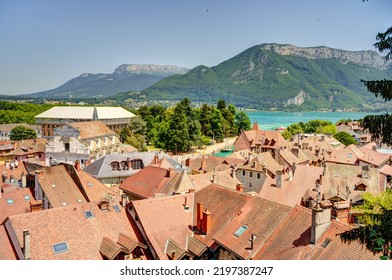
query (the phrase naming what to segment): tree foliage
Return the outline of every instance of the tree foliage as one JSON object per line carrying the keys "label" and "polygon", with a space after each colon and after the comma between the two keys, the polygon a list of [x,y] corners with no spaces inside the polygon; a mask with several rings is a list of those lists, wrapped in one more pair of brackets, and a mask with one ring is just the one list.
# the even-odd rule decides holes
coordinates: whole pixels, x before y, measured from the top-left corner
{"label": "tree foliage", "polygon": [[[388,114],[384,114],[382,115],[370,115],[365,117],[362,123],[363,127],[376,138],[380,138],[383,142],[387,144],[392,145],[392,133],[391,128],[392,120],[392,116]],[[377,97],[382,97],[386,101],[390,101],[392,98],[392,80],[383,79],[385,80],[375,80],[371,81],[361,80],[366,87],[369,92],[373,93]],[[389,27],[384,33],[378,33],[375,39],[379,41],[373,45],[381,52],[386,50],[388,51],[385,59],[388,60],[392,57],[392,27]]]}
{"label": "tree foliage", "polygon": [[340,142],[346,146],[350,145],[351,144],[357,144],[357,143],[353,136],[348,133],[344,131],[340,131],[334,135],[334,138],[338,140]]}
{"label": "tree foliage", "polygon": [[18,140],[35,139],[37,138],[37,134],[33,129],[23,126],[15,126],[10,132],[10,139],[13,140]]}
{"label": "tree foliage", "polygon": [[362,211],[363,215],[360,220],[365,225],[339,234],[342,242],[347,243],[355,241],[365,245],[367,249],[368,249],[374,253],[382,253],[382,259],[392,259],[392,189],[388,189],[385,191],[378,195],[374,195],[367,193],[363,196],[364,204],[355,208]]}

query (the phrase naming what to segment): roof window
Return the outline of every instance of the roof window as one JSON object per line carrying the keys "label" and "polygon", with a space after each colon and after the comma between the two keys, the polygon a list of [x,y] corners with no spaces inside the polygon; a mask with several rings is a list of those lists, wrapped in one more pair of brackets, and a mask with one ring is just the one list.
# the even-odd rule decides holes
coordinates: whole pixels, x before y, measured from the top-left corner
{"label": "roof window", "polygon": [[31,197],[29,195],[25,195],[24,198],[24,199],[28,201],[28,199],[29,201]]}
{"label": "roof window", "polygon": [[117,211],[117,213],[121,211],[118,205],[113,205],[113,209],[114,209],[116,213]]}
{"label": "roof window", "polygon": [[326,238],[321,246],[325,248],[327,247],[332,240],[330,238]]}
{"label": "roof window", "polygon": [[90,219],[94,217],[94,216],[91,210],[86,210],[85,212],[84,210],[84,214],[86,218],[86,219]]}
{"label": "roof window", "polygon": [[53,244],[52,247],[53,252],[56,254],[62,253],[68,251],[69,249],[67,242],[61,242],[59,243]]}
{"label": "roof window", "polygon": [[236,237],[240,237],[248,228],[248,226],[246,225],[242,225],[234,234]]}
{"label": "roof window", "polygon": [[11,198],[8,198],[7,201],[8,204],[13,204],[14,202],[15,201]]}

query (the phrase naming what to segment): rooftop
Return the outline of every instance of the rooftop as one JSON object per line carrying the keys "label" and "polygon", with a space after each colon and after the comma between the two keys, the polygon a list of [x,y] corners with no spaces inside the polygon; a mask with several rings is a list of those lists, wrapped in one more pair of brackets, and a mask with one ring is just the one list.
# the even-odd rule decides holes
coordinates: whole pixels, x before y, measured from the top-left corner
{"label": "rooftop", "polygon": [[114,119],[131,118],[135,116],[134,114],[128,111],[121,107],[95,107],[73,106],[56,106],[40,114],[35,117],[37,119],[74,119],[89,120],[93,120],[94,110],[96,108],[97,115],[99,120],[110,119]]}

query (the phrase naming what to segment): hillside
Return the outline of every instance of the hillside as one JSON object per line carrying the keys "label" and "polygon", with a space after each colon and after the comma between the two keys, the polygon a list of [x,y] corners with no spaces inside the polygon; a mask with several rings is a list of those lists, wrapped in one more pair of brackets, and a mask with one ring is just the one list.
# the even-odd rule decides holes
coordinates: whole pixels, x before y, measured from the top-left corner
{"label": "hillside", "polygon": [[176,74],[185,74],[189,69],[174,66],[162,65],[146,65],[124,64],[116,68],[112,74],[106,74],[102,73],[94,74],[86,73],[70,80],[57,88],[51,90],[25,95],[24,96],[44,98],[81,98],[104,97],[110,96],[120,92],[133,91],[137,91],[142,90],[150,86],[164,78]]}
{"label": "hillside", "polygon": [[125,94],[113,98],[127,100],[135,104],[159,100],[163,103],[172,100],[179,100],[187,97],[194,102],[216,103],[220,98],[239,107],[258,109],[313,110],[364,110],[379,109],[386,104],[366,91],[360,80],[388,79],[392,77],[392,64],[387,62],[374,51],[345,51],[325,47],[301,48],[289,45],[265,44],[252,47],[236,56],[213,67],[199,66],[182,75],[175,75],[165,78],[146,89],[139,92]]}

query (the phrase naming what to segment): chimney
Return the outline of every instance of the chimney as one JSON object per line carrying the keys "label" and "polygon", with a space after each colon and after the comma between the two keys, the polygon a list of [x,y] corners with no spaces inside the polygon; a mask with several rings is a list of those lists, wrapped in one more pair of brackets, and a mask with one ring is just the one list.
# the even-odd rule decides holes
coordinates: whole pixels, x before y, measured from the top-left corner
{"label": "chimney", "polygon": [[256,240],[256,236],[252,233],[250,239],[249,238],[250,244],[250,251],[253,251],[254,245],[254,241]]}
{"label": "chimney", "polygon": [[123,193],[121,196],[121,205],[125,208],[127,204],[127,195]]}
{"label": "chimney", "polygon": [[365,165],[363,166],[362,167],[362,178],[365,179],[369,179],[369,166]]}
{"label": "chimney", "polygon": [[30,238],[30,234],[28,229],[27,229],[23,231],[24,250],[24,254],[25,260],[29,260],[31,259],[31,255]]}
{"label": "chimney", "polygon": [[22,170],[21,177],[21,187],[25,188],[27,185],[27,180],[26,176]]}
{"label": "chimney", "polygon": [[42,200],[38,200],[34,201],[30,201],[30,212],[32,212],[41,211],[43,208],[43,204]]}
{"label": "chimney", "polygon": [[80,160],[76,160],[75,163],[75,168],[77,172],[80,172],[81,171]]}
{"label": "chimney", "polygon": [[317,184],[315,189],[316,193],[316,199],[315,204],[312,209],[312,213],[311,234],[311,244],[315,244],[320,237],[328,227],[330,225],[331,221],[331,210],[330,205],[324,204],[324,206],[322,206],[321,199],[321,194],[319,189],[319,185]]}
{"label": "chimney", "polygon": [[250,150],[248,154],[248,159],[247,164],[250,165],[251,161],[252,153]]}
{"label": "chimney", "polygon": [[159,160],[158,153],[155,153],[153,160],[153,164],[156,165],[157,165]]}
{"label": "chimney", "polygon": [[377,151],[377,146],[375,144],[373,147],[372,145],[372,150],[375,151]]}
{"label": "chimney", "polygon": [[174,168],[170,167],[167,169],[167,172],[166,177],[167,177],[171,178],[174,174],[175,172]]}
{"label": "chimney", "polygon": [[7,179],[7,176],[5,171],[3,171],[2,176],[2,183],[5,183]]}
{"label": "chimney", "polygon": [[277,170],[276,179],[276,187],[278,188],[282,188],[283,180],[282,176],[282,172],[278,171]]}
{"label": "chimney", "polygon": [[185,161],[185,165],[188,166],[190,166],[190,158],[187,158]]}
{"label": "chimney", "polygon": [[208,233],[211,227],[211,212],[209,212],[207,208],[205,209],[207,210],[203,211],[202,228],[202,232],[206,234]]}
{"label": "chimney", "polygon": [[197,222],[196,220],[197,224],[196,227],[198,231],[202,231],[202,226],[203,210],[203,203],[201,202],[197,202]]}
{"label": "chimney", "polygon": [[325,135],[321,135],[320,141],[324,142],[325,140]]}
{"label": "chimney", "polygon": [[194,193],[195,191],[195,189],[194,188],[190,188],[189,190],[188,188],[188,193]]}
{"label": "chimney", "polygon": [[240,192],[243,192],[244,187],[243,184],[239,183],[236,185],[236,190]]}
{"label": "chimney", "polygon": [[10,162],[8,161],[5,162],[5,167],[6,169],[10,169]]}
{"label": "chimney", "polygon": [[235,178],[235,166],[232,164],[230,167],[230,176],[233,178]]}
{"label": "chimney", "polygon": [[201,161],[201,165],[200,169],[202,170],[206,170],[207,169],[207,165],[206,158],[203,156],[202,155]]}
{"label": "chimney", "polygon": [[323,181],[322,177],[323,179],[323,174],[319,174],[318,184],[321,185],[322,185]]}

